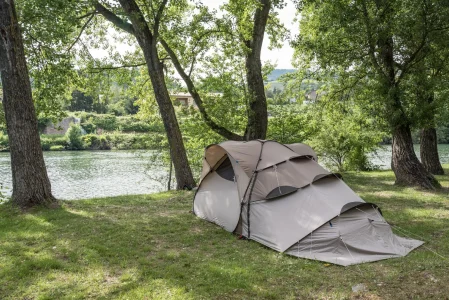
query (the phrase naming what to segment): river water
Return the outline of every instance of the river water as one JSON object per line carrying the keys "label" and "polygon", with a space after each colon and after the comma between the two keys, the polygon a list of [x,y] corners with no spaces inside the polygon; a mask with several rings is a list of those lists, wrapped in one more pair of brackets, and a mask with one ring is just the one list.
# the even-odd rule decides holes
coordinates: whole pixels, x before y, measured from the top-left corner
{"label": "river water", "polygon": [[[154,164],[152,157],[156,153],[149,151],[57,151],[53,152],[44,152],[45,161],[51,182],[54,196],[60,199],[72,200],[89,198],[151,193],[164,190],[167,173],[163,168]],[[4,185],[1,192],[10,196],[12,186],[9,153],[0,153],[0,185]],[[388,169],[390,165],[391,153],[391,146],[384,146],[371,156],[371,161],[382,169]],[[449,145],[439,145],[440,158],[443,163],[449,163]],[[419,145],[415,145],[415,149],[419,154]]]}
{"label": "river water", "polygon": [[[48,174],[52,185],[53,194],[56,198],[69,200],[135,194],[145,194],[164,190],[165,184],[158,182],[158,178],[165,177],[166,173],[159,167],[154,167],[151,162],[153,153],[149,151],[52,151],[44,153]],[[9,153],[0,153],[0,184],[3,184],[3,194],[10,195],[12,186]]]}

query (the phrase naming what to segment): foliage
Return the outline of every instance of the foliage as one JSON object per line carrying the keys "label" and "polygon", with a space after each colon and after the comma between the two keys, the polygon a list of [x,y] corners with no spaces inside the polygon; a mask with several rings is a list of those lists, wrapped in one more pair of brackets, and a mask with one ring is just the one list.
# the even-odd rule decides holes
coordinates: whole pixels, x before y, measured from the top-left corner
{"label": "foliage", "polygon": [[45,129],[46,127],[52,123],[52,119],[42,114],[38,116],[38,127],[39,133],[42,133]]}
{"label": "foliage", "polygon": [[[1,101],[0,103],[0,132],[6,132],[6,123],[4,111],[3,107],[3,103]],[[2,94],[0,94],[0,97],[2,97]]]}
{"label": "foliage", "polygon": [[93,97],[89,96],[82,92],[78,90],[74,90],[71,94],[71,99],[69,104],[67,108],[70,111],[81,111],[92,112],[93,110]]}
{"label": "foliage", "polygon": [[446,40],[449,30],[447,17],[449,8],[446,4],[434,2],[430,4],[415,0],[400,1],[396,0],[380,2],[376,1],[361,1],[349,2],[342,0],[318,2],[312,0],[300,2],[302,18],[300,22],[301,34],[294,43],[296,50],[296,60],[303,68],[322,69],[332,73],[340,83],[340,90],[347,91],[359,86],[365,86],[364,92],[372,96],[360,98],[371,102],[376,105],[376,114],[382,116],[392,130],[398,125],[418,125],[422,119],[421,111],[427,111],[429,103],[421,97],[410,96],[410,82],[415,83],[411,86],[417,87],[417,79],[423,79],[422,62],[436,55],[442,48],[434,46]]}
{"label": "foliage", "polygon": [[80,125],[76,124],[71,124],[69,128],[66,133],[66,137],[68,145],[68,149],[71,150],[82,150],[83,148],[82,135],[83,135],[82,130]]}
{"label": "foliage", "polygon": [[[449,277],[447,261],[431,252],[430,248],[446,257],[449,252],[449,216],[447,191],[421,191],[393,185],[394,177],[392,171],[344,173],[344,180],[366,201],[378,204],[397,235],[425,240],[426,244],[405,257],[354,266],[342,267],[278,253],[252,241],[241,241],[218,226],[191,215],[193,192],[177,192],[73,201],[63,201],[62,208],[53,210],[35,209],[29,214],[23,214],[7,204],[0,206],[0,264],[2,268],[0,279],[0,298],[56,298],[114,298],[141,299],[146,298],[167,299],[348,299],[356,297],[363,299],[407,299],[411,298],[444,299],[449,293]],[[365,291],[353,293],[351,287],[361,283],[368,287]],[[437,177],[445,187],[449,188],[449,176]],[[298,280],[303,284],[298,288]]]}
{"label": "foliage", "polygon": [[[357,101],[352,97],[337,102],[330,100],[329,96],[323,96],[320,101],[308,105],[309,123],[314,129],[310,129],[313,133],[308,142],[320,156],[322,156],[326,165],[330,168],[340,171],[351,170],[363,171],[375,168],[369,161],[368,154],[373,152],[378,147],[383,138],[386,134],[382,129],[382,123],[373,115],[367,114],[364,109],[357,105]],[[330,88],[327,93],[332,94],[332,89]]]}
{"label": "foliage", "polygon": [[1,131],[0,132],[0,152],[3,151],[5,151],[9,149],[9,140],[7,135]]}
{"label": "foliage", "polygon": [[65,147],[61,145],[53,145],[55,146],[51,146],[49,150],[52,151],[60,151],[65,150]]}
{"label": "foliage", "polygon": [[51,150],[52,147],[56,147],[57,146],[65,149],[66,148],[68,147],[68,143],[67,138],[63,135],[41,135],[40,138],[42,149],[45,151]]}
{"label": "foliage", "polygon": [[224,138],[213,131],[203,122],[199,115],[199,112],[194,109],[181,109],[178,113],[180,120],[180,124],[183,135],[190,166],[195,179],[199,180],[202,168],[204,152],[206,147],[212,144],[219,143],[225,140]]}
{"label": "foliage", "polygon": [[268,109],[271,116],[269,118],[267,139],[275,140],[281,143],[293,143],[302,142],[310,138],[314,130],[312,125],[311,127],[312,118],[312,114],[307,114],[307,110],[305,106],[300,104],[287,104],[283,105],[270,105]]}
{"label": "foliage", "polygon": [[162,124],[158,122],[157,123],[141,118],[142,114],[139,116],[117,116],[110,114],[100,114],[84,112],[75,112],[75,115],[81,119],[81,125],[87,133],[95,133],[97,129],[101,129],[105,131],[111,132],[116,131],[127,133],[134,132],[140,133],[151,132],[163,132],[164,130]]}
{"label": "foliage", "polygon": [[[30,1],[17,1],[18,16],[22,31],[25,50],[30,76],[32,80],[33,97],[38,114],[55,119],[61,119],[62,105],[70,90],[67,88],[78,81],[78,74],[74,67],[73,60],[73,43],[76,39],[77,30],[85,20],[76,16],[87,13],[84,1],[64,1],[42,0],[34,0]],[[47,13],[42,14],[43,7]]]}
{"label": "foliage", "polygon": [[138,119],[134,117],[119,117],[121,118],[117,118],[117,127],[118,131],[125,132],[163,132],[163,128],[157,128],[146,122]]}
{"label": "foliage", "polygon": [[89,120],[80,124],[82,128],[87,132],[85,133],[91,134],[96,132],[97,126],[91,121],[93,120]]}
{"label": "foliage", "polygon": [[105,135],[87,134],[82,137],[83,144],[83,148],[85,149],[92,150],[109,150],[112,148],[111,147],[107,138]]}
{"label": "foliage", "polygon": [[114,131],[117,127],[117,118],[115,115],[103,114],[99,114],[94,117],[92,117],[88,118],[87,121],[92,123],[98,128],[100,128],[107,131]]}

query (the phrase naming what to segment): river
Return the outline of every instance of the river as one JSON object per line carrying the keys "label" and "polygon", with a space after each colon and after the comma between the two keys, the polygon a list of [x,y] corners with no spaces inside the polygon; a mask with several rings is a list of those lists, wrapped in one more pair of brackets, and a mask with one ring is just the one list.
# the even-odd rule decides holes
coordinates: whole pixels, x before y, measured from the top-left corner
{"label": "river", "polygon": [[[145,194],[164,190],[164,185],[156,179],[167,175],[160,167],[154,167],[151,162],[152,152],[148,151],[50,151],[44,153],[48,173],[52,186],[53,195],[59,199],[72,200],[99,197],[138,194]],[[0,184],[3,184],[3,193],[10,195],[12,186],[9,153],[0,153]]]}
{"label": "river", "polygon": [[[155,165],[151,158],[156,153],[149,151],[69,151],[53,152],[44,152],[45,161],[52,186],[53,195],[59,199],[72,200],[89,198],[151,193],[165,190],[166,171]],[[0,185],[3,185],[2,192],[10,196],[12,186],[9,153],[0,153]],[[384,146],[371,156],[371,161],[382,169],[389,169],[391,154],[391,146]],[[449,145],[439,145],[440,158],[443,163],[449,163]],[[419,145],[415,145],[415,149],[419,154]]]}

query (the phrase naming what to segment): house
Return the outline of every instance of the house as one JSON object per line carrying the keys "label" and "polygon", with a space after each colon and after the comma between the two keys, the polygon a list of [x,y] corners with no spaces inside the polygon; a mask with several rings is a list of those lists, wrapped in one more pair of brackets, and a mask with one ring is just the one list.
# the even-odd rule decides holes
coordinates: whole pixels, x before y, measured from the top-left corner
{"label": "house", "polygon": [[172,101],[178,102],[182,105],[187,106],[193,106],[196,108],[197,106],[193,98],[190,93],[172,93],[174,94],[170,94],[170,97],[174,100]]}
{"label": "house", "polygon": [[[182,105],[187,106],[191,106],[195,108],[198,108],[193,98],[190,93],[176,92],[170,94],[170,96],[175,103],[178,102]],[[209,98],[219,98],[223,96],[223,93],[207,93],[206,95],[202,95],[202,97]]]}

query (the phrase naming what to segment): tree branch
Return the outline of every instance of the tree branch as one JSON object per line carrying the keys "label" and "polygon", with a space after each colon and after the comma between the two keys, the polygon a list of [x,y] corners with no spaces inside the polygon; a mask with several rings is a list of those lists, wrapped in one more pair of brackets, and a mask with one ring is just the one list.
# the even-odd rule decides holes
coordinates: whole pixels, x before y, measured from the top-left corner
{"label": "tree branch", "polygon": [[80,31],[80,32],[75,40],[66,51],[66,53],[70,52],[70,51],[73,47],[79,40],[82,34],[89,24],[94,17],[95,16],[95,12],[93,13],[92,13],[87,21],[82,27]]}
{"label": "tree branch", "polygon": [[94,6],[96,10],[99,14],[103,15],[104,18],[111,22],[116,26],[121,29],[131,34],[135,35],[135,32],[133,27],[132,24],[131,24],[124,20],[119,17],[111,11],[97,1],[94,1]]}
{"label": "tree branch", "polygon": [[368,53],[372,63],[379,73],[384,76],[387,77],[387,76],[381,67],[376,59],[375,54],[375,49],[370,23],[369,16],[366,5],[366,1],[363,1],[363,9],[364,21],[367,33],[368,41],[368,46],[369,48]]}
{"label": "tree branch", "polygon": [[95,11],[93,11],[79,17],[76,18],[79,20],[80,20],[90,16],[97,13],[96,9]]}
{"label": "tree branch", "polygon": [[161,38],[160,42],[170,57],[178,73],[182,78],[186,84],[189,92],[193,98],[195,102],[198,107],[202,117],[206,124],[214,131],[224,137],[230,140],[244,140],[244,137],[234,133],[230,131],[224,127],[219,125],[211,119],[206,111],[202,101],[201,97],[196,90],[194,84],[189,75],[187,75],[182,66],[175,53],[174,52],[165,40]]}
{"label": "tree branch", "polygon": [[163,1],[160,6],[155,17],[154,25],[153,30],[153,34],[155,38],[157,38],[159,33],[160,22],[162,17],[163,12],[168,1],[169,0],[163,0]]}
{"label": "tree branch", "polygon": [[254,17],[254,24],[252,36],[252,39],[250,43],[250,48],[254,55],[260,57],[260,54],[264,36],[265,30],[271,7],[271,0],[260,0],[261,7],[256,10]]}

